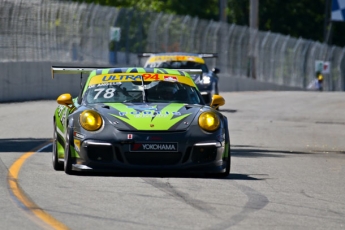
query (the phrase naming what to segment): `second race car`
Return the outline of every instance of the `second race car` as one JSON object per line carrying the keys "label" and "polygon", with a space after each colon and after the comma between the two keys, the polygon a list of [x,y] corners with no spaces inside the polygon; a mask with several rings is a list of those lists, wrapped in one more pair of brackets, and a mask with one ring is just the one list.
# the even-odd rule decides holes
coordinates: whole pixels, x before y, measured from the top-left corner
{"label": "second race car", "polygon": [[144,53],[137,55],[140,57],[148,57],[148,58],[144,66],[146,68],[157,68],[180,69],[202,69],[203,75],[191,75],[194,81],[199,89],[202,96],[204,100],[207,104],[211,104],[212,96],[219,94],[218,85],[219,79],[217,74],[221,71],[217,68],[209,69],[204,59],[205,58],[214,58],[218,56],[215,54],[197,54],[193,53],[173,52],[167,53]]}

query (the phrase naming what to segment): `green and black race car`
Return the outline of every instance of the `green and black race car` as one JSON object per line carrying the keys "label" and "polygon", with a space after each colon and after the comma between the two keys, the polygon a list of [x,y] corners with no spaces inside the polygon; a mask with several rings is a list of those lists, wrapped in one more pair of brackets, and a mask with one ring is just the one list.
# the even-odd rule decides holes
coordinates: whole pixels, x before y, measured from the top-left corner
{"label": "green and black race car", "polygon": [[58,97],[57,101],[59,105],[54,113],[54,136],[52,158],[54,170],[63,170],[68,174],[73,174],[77,171],[118,172],[126,172],[130,171],[141,172],[196,172],[207,173],[217,176],[225,176],[229,175],[231,158],[230,149],[230,141],[227,118],[215,109],[226,103],[220,95],[214,95],[210,106],[206,105],[188,72],[193,70],[180,70],[153,68],[111,68],[101,69],[78,67],[56,67],[52,66],[52,75],[59,73],[64,74],[89,74],[78,96],[74,98],[69,94],[63,94]]}

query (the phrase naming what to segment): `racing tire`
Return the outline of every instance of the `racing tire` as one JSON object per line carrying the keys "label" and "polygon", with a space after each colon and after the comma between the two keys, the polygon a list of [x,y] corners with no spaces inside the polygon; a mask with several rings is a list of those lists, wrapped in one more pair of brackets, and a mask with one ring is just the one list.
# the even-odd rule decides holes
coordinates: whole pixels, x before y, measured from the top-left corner
{"label": "racing tire", "polygon": [[65,153],[64,160],[64,170],[66,174],[70,175],[74,175],[75,173],[72,169],[72,158],[70,148],[69,132],[67,132],[66,139]]}
{"label": "racing tire", "polygon": [[63,163],[59,162],[58,159],[57,141],[57,133],[56,128],[56,124],[54,121],[53,141],[52,150],[52,163],[54,170],[58,171],[62,171],[64,167]]}

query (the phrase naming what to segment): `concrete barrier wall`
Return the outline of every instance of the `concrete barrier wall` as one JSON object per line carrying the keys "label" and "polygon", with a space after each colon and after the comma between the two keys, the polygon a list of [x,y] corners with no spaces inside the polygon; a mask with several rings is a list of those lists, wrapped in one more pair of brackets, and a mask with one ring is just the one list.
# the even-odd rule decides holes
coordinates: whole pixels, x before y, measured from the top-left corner
{"label": "concrete barrier wall", "polygon": [[[56,99],[61,93],[70,93],[74,96],[77,95],[80,88],[80,77],[77,75],[57,75],[53,80],[52,78],[51,69],[52,63],[48,62],[12,62],[10,63],[0,63],[0,102],[11,102],[37,100]],[[54,63],[54,65],[60,65],[55,63]]]}
{"label": "concrete barrier wall", "polygon": [[220,92],[243,91],[289,91],[293,90],[296,91],[306,90],[305,89],[297,87],[293,87],[281,85],[273,84],[275,83],[263,82],[248,78],[243,78],[231,77],[228,75],[224,74],[220,74],[219,77],[219,90]]}
{"label": "concrete barrier wall", "polygon": [[[35,62],[9,62],[7,63],[0,63],[0,102],[15,102],[35,100],[55,100],[61,93],[69,93],[73,96],[77,95],[80,89],[80,75],[67,75],[57,74],[53,80],[51,74],[51,66],[67,66],[67,63]],[[236,91],[275,90],[302,90],[302,89],[276,85],[271,83],[260,82],[252,79],[230,77],[224,74],[223,73],[220,77],[219,91],[223,92]],[[71,66],[78,66],[76,63],[68,65]],[[88,65],[84,63],[79,65],[84,66]],[[97,67],[97,65],[89,65],[93,66]],[[88,77],[85,74],[84,77]]]}

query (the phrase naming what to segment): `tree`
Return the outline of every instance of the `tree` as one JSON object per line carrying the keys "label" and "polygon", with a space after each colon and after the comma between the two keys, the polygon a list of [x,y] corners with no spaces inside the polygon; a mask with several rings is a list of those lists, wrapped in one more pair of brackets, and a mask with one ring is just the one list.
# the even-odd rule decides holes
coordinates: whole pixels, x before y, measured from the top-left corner
{"label": "tree", "polygon": [[[324,38],[324,27],[326,0],[288,0],[259,0],[259,29],[265,31],[269,31],[295,37],[301,37],[307,39],[323,42]],[[197,17],[202,19],[215,20],[219,20],[219,0],[73,0],[73,1],[98,4],[117,7],[132,7],[140,10],[162,12],[181,15],[189,15],[193,17]],[[228,18],[228,22],[246,26],[249,26],[249,0],[227,0],[228,6],[227,12]],[[331,40],[332,44],[339,46],[345,46],[345,41],[343,38],[345,35],[345,22],[335,22],[333,28],[333,35]]]}

